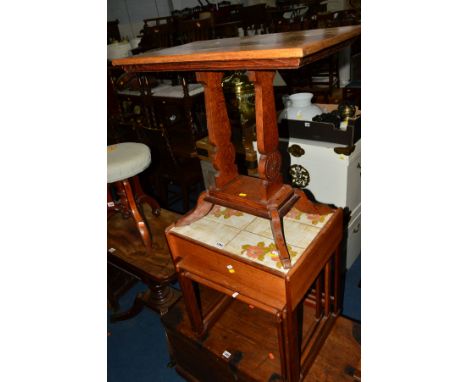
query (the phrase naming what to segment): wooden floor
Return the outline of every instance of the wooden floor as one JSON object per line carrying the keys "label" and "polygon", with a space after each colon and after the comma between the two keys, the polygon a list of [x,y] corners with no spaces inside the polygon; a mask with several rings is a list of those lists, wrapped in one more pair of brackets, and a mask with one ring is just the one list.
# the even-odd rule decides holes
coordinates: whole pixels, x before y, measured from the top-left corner
{"label": "wooden floor", "polygon": [[361,349],[359,344],[353,335],[353,331],[359,333],[360,338],[360,324],[354,322],[343,317],[339,317],[314,363],[307,375],[304,381],[311,382],[360,381],[360,367]]}

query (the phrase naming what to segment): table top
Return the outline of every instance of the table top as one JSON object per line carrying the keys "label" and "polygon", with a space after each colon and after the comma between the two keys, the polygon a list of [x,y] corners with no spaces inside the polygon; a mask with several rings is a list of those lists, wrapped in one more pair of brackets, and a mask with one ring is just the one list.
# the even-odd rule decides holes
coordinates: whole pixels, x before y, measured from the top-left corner
{"label": "table top", "polygon": [[212,70],[265,69],[294,69],[323,57],[330,53],[330,49],[343,47],[361,34],[361,26],[346,26],[340,27],[297,31],[211,40],[199,41],[160,50],[152,50],[135,56],[112,60],[113,65],[127,67],[128,70]]}
{"label": "table top", "polygon": [[139,232],[133,219],[131,218],[125,219],[119,214],[114,215],[107,221],[107,232],[108,258],[110,257],[119,259],[119,265],[125,264],[124,268],[139,277],[149,277],[159,282],[163,282],[175,278],[175,270],[165,238],[164,233],[165,228],[180,218],[179,214],[163,209],[162,208],[159,216],[153,216],[151,209],[147,204],[142,204],[143,212],[152,234],[153,240],[153,248],[151,254],[147,254]]}

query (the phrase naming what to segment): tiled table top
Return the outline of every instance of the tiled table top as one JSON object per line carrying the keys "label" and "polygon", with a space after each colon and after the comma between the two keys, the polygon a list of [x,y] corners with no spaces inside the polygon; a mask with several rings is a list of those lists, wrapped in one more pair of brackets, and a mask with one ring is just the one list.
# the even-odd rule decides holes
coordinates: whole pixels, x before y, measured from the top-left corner
{"label": "tiled table top", "polygon": [[[235,256],[243,257],[271,268],[286,273],[290,270],[284,269],[278,255],[272,233],[269,220],[232,209],[216,205],[206,216],[186,226],[173,227],[171,231],[209,246],[226,251]],[[288,246],[292,266],[296,263],[307,247],[314,239],[333,213],[325,215],[310,214],[302,212],[293,207],[283,220],[285,238]]]}

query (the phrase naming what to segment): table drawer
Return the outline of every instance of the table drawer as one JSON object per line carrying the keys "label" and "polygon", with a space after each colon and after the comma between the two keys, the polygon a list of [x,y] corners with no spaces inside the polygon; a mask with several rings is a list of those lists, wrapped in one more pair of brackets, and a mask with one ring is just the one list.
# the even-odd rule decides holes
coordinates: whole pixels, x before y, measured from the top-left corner
{"label": "table drawer", "polygon": [[[223,287],[260,302],[278,309],[283,308],[286,302],[285,283],[285,279],[281,276],[255,266],[248,265],[229,256],[217,251],[193,243],[185,239],[169,235],[169,240],[172,251],[177,263],[177,268],[182,269],[194,274],[203,279],[206,279]],[[178,257],[183,257],[179,261]]]}

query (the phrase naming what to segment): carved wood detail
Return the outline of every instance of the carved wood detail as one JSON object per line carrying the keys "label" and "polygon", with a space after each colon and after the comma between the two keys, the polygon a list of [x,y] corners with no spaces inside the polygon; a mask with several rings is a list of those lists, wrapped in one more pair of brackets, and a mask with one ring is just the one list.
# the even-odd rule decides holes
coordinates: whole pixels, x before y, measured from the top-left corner
{"label": "carved wood detail", "polygon": [[197,72],[196,75],[197,80],[204,85],[205,97],[205,103],[209,142],[214,145],[213,166],[218,172],[215,178],[215,185],[219,188],[225,185],[237,177],[238,173],[237,167],[235,164],[235,150],[234,146],[231,142],[231,127],[227,112],[222,86],[222,82],[223,72]]}
{"label": "carved wood detail", "polygon": [[266,198],[269,199],[282,185],[282,178],[280,170],[281,166],[281,156],[278,150],[278,142],[279,138],[276,117],[273,83],[273,79],[275,75],[275,71],[255,71],[249,73],[249,78],[255,85],[256,128],[257,136],[257,148],[260,155],[258,166],[258,173],[260,178],[266,181],[265,185],[266,189]]}

